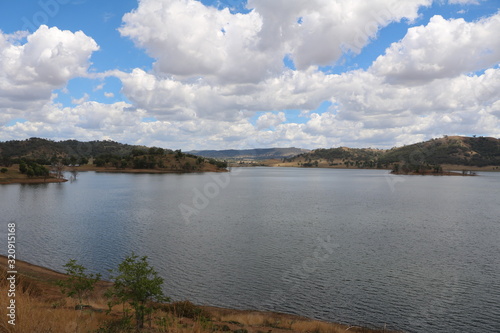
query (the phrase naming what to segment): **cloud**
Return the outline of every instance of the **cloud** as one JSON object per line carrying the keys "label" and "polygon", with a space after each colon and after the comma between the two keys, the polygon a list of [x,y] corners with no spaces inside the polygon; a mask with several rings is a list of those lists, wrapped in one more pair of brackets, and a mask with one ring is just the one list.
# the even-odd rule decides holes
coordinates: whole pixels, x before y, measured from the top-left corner
{"label": "cloud", "polygon": [[[88,102],[72,107],[65,107],[49,103],[23,123],[0,127],[4,139],[20,139],[33,136],[50,137],[55,139],[76,138],[82,140],[95,140],[107,138],[123,142],[187,150],[192,149],[225,149],[236,148],[294,146],[309,148],[340,146],[389,148],[393,146],[407,144],[447,134],[470,134],[500,136],[500,104],[497,93],[500,89],[500,68],[486,70],[482,75],[463,75],[453,78],[438,79],[427,85],[412,87],[390,84],[372,73],[360,70],[340,75],[326,75],[320,72],[294,73],[266,84],[262,89],[268,92],[269,96],[262,96],[259,89],[252,90],[253,94],[244,95],[242,90],[234,89],[228,98],[233,104],[244,98],[253,109],[270,104],[270,97],[275,96],[274,107],[300,105],[306,101],[330,97],[334,103],[327,111],[320,114],[311,110],[304,123],[287,123],[286,112],[266,112],[257,119],[255,125],[250,122],[253,113],[236,112],[237,117],[209,117],[202,114],[184,118],[162,113],[162,108],[175,108],[175,102],[171,105],[164,101],[149,109],[122,102],[111,104]],[[165,90],[155,90],[156,85],[168,84],[148,73],[136,72],[137,78],[129,77],[131,85],[143,79],[141,86],[151,90],[151,95],[144,93],[140,106],[147,106],[156,100],[155,94],[161,95]],[[183,98],[193,98],[192,105],[202,105],[211,94],[205,95],[203,101],[195,101],[197,92],[208,88],[204,86],[189,86],[194,95],[182,94],[184,87],[178,86]],[[158,121],[143,122],[144,117],[153,117]],[[225,102],[210,107],[224,109]],[[319,87],[323,87],[321,94],[316,97]],[[318,85],[307,89],[312,82]],[[288,84],[296,89],[288,90]],[[145,83],[149,78],[151,85]],[[218,96],[212,102],[217,103]]]}
{"label": "cloud", "polygon": [[302,71],[302,72],[286,70],[281,76],[268,79],[258,84],[244,84],[222,85],[210,84],[203,80],[199,80],[193,83],[187,83],[170,78],[163,78],[136,68],[130,73],[117,72],[113,73],[123,82],[123,93],[139,108],[148,110],[151,114],[159,119],[172,120],[190,120],[198,118],[207,119],[238,120],[246,116],[250,117],[252,111],[264,111],[290,109],[306,109],[311,110],[316,108],[331,95],[328,84],[333,78],[315,70]]}
{"label": "cloud", "polygon": [[428,0],[399,1],[395,0],[380,0],[360,3],[355,1],[341,0],[332,1],[316,0],[289,1],[285,0],[270,1],[264,0],[249,0],[247,7],[254,8],[257,13],[262,16],[262,28],[259,32],[259,48],[266,51],[276,49],[276,45],[280,45],[285,52],[290,54],[298,69],[303,70],[310,66],[322,66],[331,65],[338,61],[344,52],[352,52],[359,53],[363,47],[367,45],[371,39],[375,38],[379,30],[393,22],[398,22],[402,19],[415,20],[418,16],[418,8],[431,5],[432,1]]}
{"label": "cloud", "polygon": [[90,96],[88,95],[90,94],[84,93],[85,94],[81,97],[83,98],[78,99],[72,98],[71,103],[74,104],[82,104],[88,100]]}
{"label": "cloud", "polygon": [[133,112],[128,111],[131,105],[123,102],[119,102],[114,104],[103,104],[95,102],[85,102],[74,107],[63,107],[58,104],[48,103],[41,108],[36,114],[31,115],[30,119],[23,123],[18,123],[13,126],[6,126],[0,127],[5,140],[32,137],[47,137],[58,139],[77,138],[81,140],[100,140],[107,136],[115,137],[127,141],[126,136],[128,132],[133,132],[140,124],[145,112],[141,110],[137,110]]}
{"label": "cloud", "polygon": [[256,122],[256,126],[258,130],[274,127],[286,121],[286,117],[284,112],[280,112],[276,114],[268,112],[262,115],[258,118]]}
{"label": "cloud", "polygon": [[432,18],[427,26],[411,27],[405,37],[400,42],[394,43],[387,49],[385,54],[378,57],[371,69],[377,75],[386,77],[387,81],[397,83],[416,83],[420,84],[441,78],[452,78],[464,73],[473,72],[491,67],[500,62],[500,40],[497,35],[497,31],[500,31],[500,13],[490,17],[484,18],[476,22],[467,22],[463,19],[454,19],[446,20],[438,15]]}
{"label": "cloud", "polygon": [[21,38],[12,37],[4,34],[0,31],[0,110],[26,110],[38,108],[50,100],[53,90],[64,87],[70,79],[81,76],[85,76],[90,65],[89,60],[92,53],[98,50],[97,42],[80,31],[75,33],[41,25],[39,29],[32,34],[27,36],[27,40],[23,43]]}
{"label": "cloud", "polygon": [[273,1],[255,0],[248,1],[247,7],[253,9],[247,14],[232,14],[227,8],[222,10],[205,6],[200,2],[192,0],[142,0],[137,9],[123,16],[123,25],[119,30],[122,35],[131,38],[137,46],[145,49],[149,55],[156,59],[154,66],[156,74],[172,75],[181,79],[203,77],[207,82],[219,84],[234,83],[256,83],[281,74],[284,69],[283,58],[289,54],[299,70],[304,70],[311,66],[330,65],[336,62],[345,51],[359,52],[377,33],[379,29],[404,18],[411,20],[417,18],[419,6],[431,4],[431,0],[415,0],[402,2],[395,0],[380,0],[362,4],[346,0],[328,1],[321,0],[293,1],[277,0]]}
{"label": "cloud", "polygon": [[157,73],[169,74],[181,77],[197,77],[202,76],[209,80],[220,82],[255,82],[267,75],[267,71],[274,69],[279,71],[282,66],[281,59],[262,52],[255,48],[257,41],[257,34],[262,24],[260,16],[254,12],[247,14],[231,14],[228,9],[221,10],[211,7],[206,7],[200,2],[192,0],[142,0],[136,10],[123,16],[124,24],[119,30],[122,35],[131,38],[138,47],[145,48],[149,55],[157,59],[154,68]]}
{"label": "cloud", "polygon": [[[124,84],[123,93],[140,109],[147,110],[147,114],[180,129],[177,133],[179,141],[191,146],[201,145],[207,148],[230,148],[247,146],[282,145],[292,145],[312,148],[320,146],[327,147],[335,145],[392,147],[447,134],[467,134],[473,131],[477,134],[498,135],[498,93],[500,89],[500,69],[488,68],[480,75],[469,74],[472,68],[456,66],[450,61],[443,61],[443,65],[450,66],[440,74],[434,74],[425,85],[415,85],[414,81],[399,80],[397,85],[392,73],[383,73],[379,70],[387,66],[393,45],[369,70],[358,70],[337,74],[327,74],[311,66],[304,70],[283,69],[281,73],[275,74],[258,82],[232,82],[216,83],[201,77],[195,80],[180,80],[175,77],[136,69],[131,73],[115,72]],[[494,30],[496,22],[493,16],[471,24],[461,20],[445,20],[435,16],[429,25],[421,27],[417,34],[411,29],[401,43],[413,36],[417,36],[415,43],[408,43],[406,50],[408,54],[419,53],[423,55],[422,63],[432,63],[436,45],[443,45],[445,54],[447,49],[453,49],[457,40],[444,36],[444,43],[437,43],[439,27],[445,27],[449,36],[460,36],[466,31],[483,36],[482,42],[495,44],[487,38]],[[248,121],[256,111],[277,111],[297,108],[310,118],[303,124],[284,123],[287,113],[266,113],[259,118],[253,127]],[[403,53],[393,60],[394,68],[410,68],[407,54]],[[330,101],[333,105],[328,111],[321,114],[313,112],[323,101]],[[466,50],[462,58],[473,59],[475,50]],[[418,39],[427,37],[435,42],[420,43]],[[187,133],[191,133],[193,140],[183,139]],[[414,74],[409,69],[405,69],[409,77]],[[473,38],[464,36],[466,40]]]}
{"label": "cloud", "polygon": [[448,3],[451,4],[468,5],[472,4],[474,5],[478,5],[480,1],[485,1],[483,0],[448,0]]}
{"label": "cloud", "polygon": [[[436,16],[426,25],[411,28],[402,40],[393,44],[368,70],[355,70],[337,74],[324,73],[318,66],[336,63],[347,53],[363,51],[383,27],[402,20],[413,21],[419,18],[419,8],[431,5],[431,0],[398,1],[394,0],[375,0],[361,5],[354,1],[298,0],[248,0],[248,14],[241,14],[206,6],[195,0],[142,0],[134,11],[125,15],[120,32],[153,57],[155,62],[152,71],[137,68],[128,73],[116,70],[89,75],[90,57],[98,48],[94,40],[82,33],[42,27],[32,35],[0,35],[0,131],[4,140],[36,136],[64,139],[95,140],[109,138],[122,142],[187,150],[290,146],[309,148],[340,146],[388,148],[447,134],[471,134],[500,136],[500,75],[497,31],[499,14],[473,22]],[[122,84],[121,94],[129,101],[108,104],[92,101],[84,95],[69,108],[56,103],[55,89],[64,89],[68,81],[79,76],[96,78],[94,91],[102,90],[105,97],[114,98],[114,93],[104,91],[103,78],[110,76],[118,77]],[[294,123],[284,110],[301,110],[302,122]],[[293,60],[296,69],[285,68],[283,57]],[[316,111],[326,100],[331,104],[328,110]],[[13,124],[12,119],[27,120]],[[256,112],[260,115],[254,123]]]}
{"label": "cloud", "polygon": [[94,87],[93,89],[94,93],[96,91],[102,90],[104,88],[105,84],[106,83],[100,83],[100,84]]}

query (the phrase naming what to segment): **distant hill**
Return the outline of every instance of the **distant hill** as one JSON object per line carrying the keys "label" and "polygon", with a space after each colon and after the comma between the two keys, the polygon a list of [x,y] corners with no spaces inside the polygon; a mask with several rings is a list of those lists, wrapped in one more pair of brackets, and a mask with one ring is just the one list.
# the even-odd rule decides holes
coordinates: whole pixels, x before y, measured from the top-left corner
{"label": "distant hill", "polygon": [[[15,140],[4,142],[0,142],[0,162],[7,160],[17,160],[21,158],[25,158],[42,162],[49,162],[53,157],[62,158],[69,158],[73,157],[78,159],[95,157],[101,155],[109,154],[122,156],[129,155],[135,149],[148,149],[147,147],[124,144],[112,141],[97,141],[83,142],[75,140],[56,141],[39,138],[31,138],[24,140]],[[41,163],[45,165],[50,163]]]}
{"label": "distant hill", "polygon": [[421,165],[439,165],[443,164],[475,167],[500,166],[500,139],[489,137],[476,137],[447,136],[401,147],[396,147],[389,150],[365,149],[356,149],[343,147],[327,149],[317,149],[307,153],[284,159],[280,166],[330,167],[388,168],[392,168],[394,164]]}
{"label": "distant hill", "polygon": [[112,168],[117,171],[144,170],[151,170],[157,172],[185,172],[218,171],[227,169],[227,163],[210,158],[206,158],[184,153],[179,150],[174,151],[162,148],[123,144],[112,141],[100,141],[82,142],[74,140],[69,140],[56,142],[51,140],[36,138],[32,138],[25,140],[19,140],[0,142],[0,165],[9,167],[14,164],[29,163],[35,165],[56,165],[88,167],[90,165],[99,168]]}
{"label": "distant hill", "polygon": [[445,164],[471,166],[481,167],[488,166],[500,166],[500,139],[489,137],[473,137],[451,136],[444,136],[446,137],[431,140],[389,150],[380,158],[380,163],[394,163],[402,161],[413,163],[424,162],[430,164]]}
{"label": "distant hill", "polygon": [[385,152],[385,150],[367,148],[357,149],[359,148],[338,147],[340,148],[318,149],[292,157],[283,159],[285,165],[295,164],[299,166],[308,167],[354,167],[367,168],[382,167],[381,165],[377,165],[379,159]]}
{"label": "distant hill", "polygon": [[37,138],[0,142],[0,165],[8,165],[18,163],[22,159],[31,160],[43,165],[51,164],[56,160],[63,160],[70,165],[92,158],[97,160],[116,161],[131,157],[168,155],[173,160],[176,155],[189,157],[189,164],[195,163],[197,156],[205,157],[215,163],[213,159],[222,160],[281,160],[275,165],[286,166],[319,167],[391,168],[396,164],[421,165],[439,165],[444,164],[475,167],[494,166],[500,166],[500,139],[489,137],[477,137],[445,136],[445,137],[387,150],[366,148],[362,149],[342,147],[337,148],[309,150],[296,148],[273,148],[238,150],[206,150],[192,151],[187,154],[167,149],[124,144],[112,141],[98,141],[82,142],[75,140],[56,141]]}
{"label": "distant hill", "polygon": [[253,160],[276,159],[281,159],[293,156],[304,153],[308,152],[311,150],[297,148],[291,147],[293,148],[268,148],[256,149],[234,150],[206,150],[190,151],[189,153],[200,156],[210,158],[222,159],[229,160]]}

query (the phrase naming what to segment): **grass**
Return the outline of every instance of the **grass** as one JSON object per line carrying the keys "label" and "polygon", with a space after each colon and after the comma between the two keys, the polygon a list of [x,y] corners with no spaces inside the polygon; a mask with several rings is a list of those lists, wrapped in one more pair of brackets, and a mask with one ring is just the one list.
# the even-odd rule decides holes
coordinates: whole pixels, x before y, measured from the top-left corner
{"label": "grass", "polygon": [[[104,296],[104,292],[111,284],[105,281],[98,282],[93,294],[85,303],[91,306],[83,310],[75,310],[76,300],[63,296],[55,282],[67,277],[63,274],[17,260],[17,269],[19,273],[16,278],[16,326],[9,325],[5,319],[0,321],[0,332],[13,333],[35,332],[40,333],[93,333],[112,333],[135,332],[133,319],[124,319],[124,313],[132,313],[128,307],[117,306],[108,314],[107,300]],[[286,333],[290,332],[305,333],[330,333],[353,332],[361,333],[390,332],[383,330],[374,330],[312,320],[307,318],[285,314],[227,309],[196,305],[187,301],[168,304],[157,304],[155,311],[145,319],[145,327],[141,332],[153,333],[157,332],[184,333],[192,332],[197,333],[227,332],[240,333]],[[6,257],[0,256],[0,287],[3,294],[7,288]],[[0,297],[0,307],[5,309],[9,301],[8,297]]]}
{"label": "grass", "polygon": [[[29,178],[26,174],[22,174],[19,170],[19,165],[14,165],[11,167],[6,168],[8,171],[4,173],[0,173],[0,184],[11,184],[15,183],[32,184],[40,183],[61,182],[65,182],[65,179],[59,179],[52,177],[35,177]],[[4,168],[6,167],[1,167]]]}

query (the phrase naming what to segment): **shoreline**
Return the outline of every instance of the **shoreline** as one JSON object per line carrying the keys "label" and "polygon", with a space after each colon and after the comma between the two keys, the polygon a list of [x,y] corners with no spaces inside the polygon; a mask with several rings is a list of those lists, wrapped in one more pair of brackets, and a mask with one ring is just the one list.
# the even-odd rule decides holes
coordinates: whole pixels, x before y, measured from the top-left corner
{"label": "shoreline", "polygon": [[[267,311],[231,309],[207,305],[191,305],[212,316],[210,322],[216,327],[227,326],[232,333],[238,331],[252,333],[272,331],[278,333],[295,332],[299,333],[312,332],[346,332],[363,333],[402,332],[385,329],[372,329],[360,326],[335,323],[313,319],[297,315]],[[18,289],[17,294],[19,307],[24,297],[30,297],[29,303],[33,308],[27,309],[28,314],[31,311],[42,311],[41,315],[49,313],[57,318],[57,312],[69,311],[78,316],[82,316],[85,312],[74,310],[73,306],[65,306],[70,302],[60,291],[55,282],[59,280],[69,278],[66,274],[16,258],[16,275]],[[113,284],[109,281],[101,280],[96,285],[94,293],[96,299],[89,302],[91,310],[87,312],[91,317],[93,324],[97,324],[94,315],[102,314],[103,322],[113,317],[117,317],[121,314],[120,310],[115,310],[109,315],[103,314],[106,310],[106,303],[102,301],[105,290]],[[195,329],[197,322],[192,319],[181,317],[178,323]],[[7,259],[6,255],[0,255],[0,274],[5,275],[7,271]],[[214,330],[197,330],[197,332],[210,332]],[[168,304],[168,303],[159,304],[159,308]],[[64,304],[58,307],[53,304]],[[189,301],[171,303],[184,303]],[[57,330],[50,330],[54,332],[60,332]],[[35,296],[25,294],[26,292]]]}
{"label": "shoreline", "polygon": [[[317,166],[305,167],[294,162],[283,162],[280,160],[271,159],[267,160],[261,160],[243,163],[234,162],[230,162],[229,166],[234,168],[241,167],[243,168],[248,167],[266,167],[281,168],[326,169],[349,170],[383,170],[392,171],[391,167],[374,168],[356,167],[355,166],[349,167],[340,164],[336,165],[329,165],[322,162]],[[493,165],[483,166],[484,167],[462,165],[448,164],[441,164],[442,168],[446,174],[446,172],[457,172],[461,175],[462,171],[487,172],[500,172],[500,166]]]}
{"label": "shoreline", "polygon": [[128,169],[120,170],[122,169],[100,168],[95,168],[87,170],[78,170],[82,172],[92,171],[100,173],[125,173],[148,174],[184,174],[213,172],[217,173],[222,172],[228,172],[228,170],[211,170],[185,171],[169,170],[147,169]]}
{"label": "shoreline", "polygon": [[[85,172],[92,171],[100,173],[116,173],[139,174],[183,174],[200,173],[211,172],[215,173],[228,172],[230,171],[226,169],[208,168],[205,170],[188,171],[182,170],[172,170],[150,169],[120,169],[104,167],[86,166],[82,166],[78,167],[65,167],[64,172],[70,173],[75,171],[78,172]],[[0,175],[0,185],[21,184],[34,184],[57,183],[63,183],[68,181],[68,179],[62,178],[46,177],[48,178],[36,177],[29,178],[17,171],[17,168],[11,167],[9,171],[14,173],[7,176],[3,175]]]}
{"label": "shoreline", "polygon": [[476,176],[478,175],[474,172],[473,174],[469,173],[463,173],[455,171],[444,171],[440,173],[426,172],[422,173],[412,172],[407,173],[401,172],[390,172],[390,174],[395,175],[417,176],[461,176],[465,177]]}
{"label": "shoreline", "polygon": [[61,178],[45,178],[47,179],[39,178],[7,178],[3,179],[0,179],[0,185],[21,184],[34,184],[63,183],[68,181],[67,179]]}
{"label": "shoreline", "polygon": [[328,167],[321,166],[317,167],[287,166],[289,165],[233,165],[230,167],[237,168],[253,168],[257,167],[270,168],[285,168],[308,169],[323,169],[346,170],[372,170],[389,171],[389,174],[400,175],[423,175],[446,176],[477,176],[477,174],[469,174],[469,172],[490,172],[495,173],[500,171],[499,169],[495,169],[497,166],[479,167],[476,168],[472,167],[464,167],[463,171],[467,171],[467,174],[463,174],[462,171],[456,171],[457,170],[462,170],[461,166],[456,166],[449,169],[441,173],[434,173],[430,172],[426,173],[413,173],[415,172],[406,173],[401,172],[395,173],[390,171],[393,169],[387,168],[367,168],[345,167],[336,166]]}
{"label": "shoreline", "polygon": [[[431,172],[419,173],[411,172],[407,173],[401,172],[393,172],[386,168],[377,169],[371,168],[353,168],[336,166],[334,167],[312,167],[308,168],[299,166],[275,165],[231,165],[230,168],[244,168],[260,166],[263,167],[286,168],[313,169],[326,169],[349,170],[385,170],[390,172],[388,173],[394,175],[417,176],[478,176],[475,172],[500,172],[495,166],[481,167],[476,167],[452,165],[447,165],[446,170],[441,173],[435,173]],[[137,174],[193,174],[210,172],[216,173],[231,172],[227,169],[217,169],[190,171],[174,170],[146,169],[120,169],[104,167],[86,166],[82,166],[72,170],[65,169],[64,172],[73,172],[71,171],[84,172],[93,171],[99,173],[114,173]],[[32,178],[18,178],[20,177],[4,178],[0,178],[0,185],[21,184],[34,184],[63,183],[68,181],[68,179],[62,178],[40,178],[36,177]],[[451,170],[463,170],[461,171],[449,171]]]}

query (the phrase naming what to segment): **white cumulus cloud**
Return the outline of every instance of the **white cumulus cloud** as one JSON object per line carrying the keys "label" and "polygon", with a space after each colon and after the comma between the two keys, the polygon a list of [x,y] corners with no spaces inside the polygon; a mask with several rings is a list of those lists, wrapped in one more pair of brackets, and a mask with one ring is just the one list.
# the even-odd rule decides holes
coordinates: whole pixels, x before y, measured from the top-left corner
{"label": "white cumulus cloud", "polygon": [[36,31],[27,37],[25,42],[19,38],[13,38],[0,32],[0,110],[27,110],[35,106],[39,107],[50,100],[53,90],[64,86],[72,78],[86,75],[91,54],[99,48],[95,41],[80,31],[74,33],[69,31],[63,31],[56,28],[49,28],[43,25]]}
{"label": "white cumulus cloud", "polygon": [[258,130],[274,127],[286,121],[286,117],[284,112],[280,112],[276,114],[269,112],[262,115],[258,118],[256,122],[257,128]]}
{"label": "white cumulus cloud", "polygon": [[423,83],[439,78],[447,78],[454,77],[463,73],[472,72],[488,68],[500,62],[500,40],[497,33],[500,29],[500,13],[476,22],[467,22],[463,19],[453,19],[447,20],[439,15],[432,17],[428,25],[411,28],[403,39],[399,42],[394,43],[386,51],[385,55],[379,56],[372,66],[372,71],[392,82]]}

